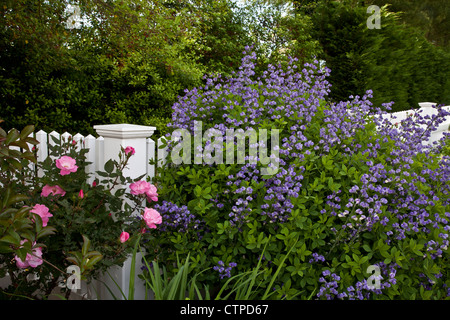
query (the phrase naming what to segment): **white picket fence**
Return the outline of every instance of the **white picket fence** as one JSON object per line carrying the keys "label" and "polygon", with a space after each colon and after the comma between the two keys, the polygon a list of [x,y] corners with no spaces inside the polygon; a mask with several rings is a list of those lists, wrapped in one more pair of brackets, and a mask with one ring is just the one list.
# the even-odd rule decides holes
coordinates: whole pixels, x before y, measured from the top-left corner
{"label": "white picket fence", "polygon": [[[125,147],[129,145],[135,147],[136,153],[132,160],[136,159],[137,163],[130,164],[130,177],[138,176],[144,173],[151,179],[155,174],[155,164],[149,164],[150,160],[158,159],[158,164],[165,160],[166,154],[165,150],[158,148],[162,144],[161,137],[155,142],[151,137],[156,129],[155,127],[126,124],[114,124],[93,126],[99,135],[98,139],[91,135],[84,136],[78,133],[74,135],[66,132],[61,134],[54,131],[47,133],[41,130],[35,134],[36,139],[40,142],[37,152],[37,161],[44,161],[49,155],[49,145],[54,145],[55,143],[51,137],[55,138],[59,141],[74,141],[77,148],[84,148],[88,149],[86,156],[87,161],[92,163],[86,167],[86,171],[91,174],[90,183],[95,179],[95,172],[103,169],[104,164],[107,160],[112,159],[117,156],[121,146]],[[442,138],[444,132],[448,132],[450,127],[450,116],[432,133],[428,143],[435,142]],[[388,114],[386,116],[391,122],[397,123],[411,115],[413,111],[409,110]],[[434,103],[425,102],[427,103],[421,103],[421,116],[431,116],[437,113],[436,109],[431,107]],[[450,105],[443,108],[450,112]]]}
{"label": "white picket fence", "polygon": [[[60,134],[54,131],[47,133],[41,130],[36,133],[35,137],[39,142],[36,154],[38,162],[44,161],[49,155],[49,145],[53,146],[57,143],[55,140],[63,142],[73,142],[78,149],[83,148],[87,148],[86,159],[90,163],[86,168],[86,172],[91,174],[88,182],[92,182],[95,178],[95,172],[104,169],[103,166],[105,162],[115,157],[110,157],[114,151],[119,152],[121,144],[124,147],[133,144],[137,146],[136,155],[133,159],[137,158],[141,159],[139,167],[133,166],[132,170],[146,173],[151,179],[155,174],[155,164],[149,164],[150,160],[155,160],[155,157],[161,161],[165,158],[164,150],[155,147],[161,145],[161,138],[156,141],[150,138],[156,129],[155,127],[124,124],[115,124],[109,125],[94,126],[99,136],[97,138],[91,135],[84,136],[78,133],[74,135],[67,132]],[[146,162],[145,169],[142,163]]]}
{"label": "white picket fence", "polygon": [[[449,132],[450,128],[450,116],[446,117],[445,121],[439,125],[437,129],[432,132],[430,137],[426,143],[430,144],[439,140],[444,136],[444,132]],[[420,109],[420,115],[423,117],[428,116],[432,116],[437,114],[437,110],[433,106],[437,104],[430,102],[423,102],[419,103]],[[403,120],[410,116],[414,113],[414,110],[409,110],[405,111],[397,112],[386,115],[387,119],[394,123],[398,123]],[[445,106],[442,108],[449,112],[450,112],[450,106]]]}
{"label": "white picket fence", "polygon": [[[41,130],[34,135],[39,142],[37,153],[37,161],[44,161],[49,155],[49,145],[54,145],[53,137],[67,141],[75,141],[77,148],[85,148],[89,150],[86,155],[87,161],[92,162],[86,169],[91,175],[89,183],[96,179],[95,172],[99,170],[103,171],[105,162],[111,159],[117,159],[121,147],[132,146],[136,152],[134,156],[130,158],[129,163],[123,174],[133,179],[145,174],[151,180],[155,175],[155,165],[149,164],[150,160],[157,160],[157,165],[165,160],[166,155],[165,150],[158,148],[161,144],[161,138],[155,142],[151,137],[156,129],[155,127],[126,124],[114,124],[110,125],[98,125],[94,127],[99,137],[97,138],[91,135],[85,137],[80,134],[72,135],[66,132],[62,134],[55,132],[47,133]],[[127,297],[130,280],[130,274],[131,258],[125,262],[124,267],[114,267],[108,272],[113,276],[114,282],[107,275],[102,279],[114,293],[115,296],[121,298],[122,296],[114,281],[119,285]],[[113,299],[104,285],[97,282],[88,285],[82,282],[82,287],[77,293],[87,299]],[[449,116],[444,123],[440,125],[438,129],[433,132],[429,142],[437,141],[441,138],[444,132],[449,130],[450,122]],[[144,299],[145,295],[144,285],[136,278],[140,271],[140,263],[136,264],[135,299]],[[413,112],[403,111],[387,116],[390,121],[399,122]],[[437,112],[431,107],[432,103],[421,104],[422,115],[431,115]],[[445,107],[450,112],[450,105]],[[397,118],[391,120],[392,115]]]}

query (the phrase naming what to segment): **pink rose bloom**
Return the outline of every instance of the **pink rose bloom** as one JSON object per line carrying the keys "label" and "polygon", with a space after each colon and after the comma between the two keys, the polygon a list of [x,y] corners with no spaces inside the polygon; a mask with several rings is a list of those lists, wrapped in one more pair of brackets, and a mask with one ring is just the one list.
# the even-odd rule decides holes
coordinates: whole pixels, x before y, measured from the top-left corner
{"label": "pink rose bloom", "polygon": [[43,227],[47,226],[47,225],[49,218],[53,216],[50,212],[49,214],[49,210],[45,205],[37,204],[29,211],[36,214],[40,216],[42,220],[43,224]]}
{"label": "pink rose bloom", "polygon": [[41,196],[46,197],[47,197],[51,194],[55,196],[58,195],[64,196],[66,193],[60,186],[56,185],[55,186],[45,185],[42,190],[41,195]]}
{"label": "pink rose bloom", "polygon": [[84,193],[82,189],[81,189],[79,193],[79,198],[83,199],[84,197]]}
{"label": "pink rose bloom", "polygon": [[[32,254],[27,253],[25,260],[26,261],[22,261],[16,254],[15,258],[16,262],[16,267],[24,269],[30,267],[34,268],[42,264],[43,263],[42,256],[42,250],[41,246],[36,248],[32,249]],[[21,243],[22,244],[28,240],[22,240]]]}
{"label": "pink rose bloom", "polygon": [[133,147],[129,146],[127,146],[124,150],[124,151],[127,156],[130,152],[132,156],[133,155],[135,154],[135,149]]}
{"label": "pink rose bloom", "polygon": [[150,189],[150,185],[148,182],[144,181],[141,180],[130,184],[131,194],[135,195],[144,194]]}
{"label": "pink rose bloom", "polygon": [[160,213],[153,209],[145,208],[143,216],[143,218],[147,225],[149,229],[155,229],[157,224],[161,224],[162,222],[162,218],[160,214]]}
{"label": "pink rose bloom", "polygon": [[76,164],[76,160],[68,156],[62,156],[62,157],[56,160],[56,164],[57,168],[61,169],[60,174],[63,175],[67,175],[73,172],[76,172],[78,168],[79,167],[74,164]]}
{"label": "pink rose bloom", "polygon": [[120,238],[120,242],[122,243],[126,242],[129,238],[130,237],[128,232],[125,232],[125,231],[121,233]]}
{"label": "pink rose bloom", "polygon": [[146,191],[146,195],[149,201],[158,201],[158,197],[157,188],[152,184],[150,184],[149,189],[150,190]]}

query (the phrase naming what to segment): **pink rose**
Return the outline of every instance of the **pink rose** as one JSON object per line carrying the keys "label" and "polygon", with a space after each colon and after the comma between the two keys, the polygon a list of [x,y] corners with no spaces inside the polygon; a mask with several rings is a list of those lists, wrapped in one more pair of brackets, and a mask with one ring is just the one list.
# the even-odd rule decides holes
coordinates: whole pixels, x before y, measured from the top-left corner
{"label": "pink rose", "polygon": [[73,172],[76,172],[78,168],[79,167],[74,164],[76,164],[76,160],[68,156],[62,156],[62,157],[56,160],[56,164],[57,168],[61,169],[60,174],[63,175],[67,175]]}
{"label": "pink rose", "polygon": [[129,238],[130,237],[129,233],[124,231],[124,232],[121,233],[120,238],[120,242],[122,243],[126,242]]}
{"label": "pink rose", "polygon": [[[22,261],[16,254],[15,258],[16,262],[16,267],[24,269],[30,267],[34,268],[42,264],[43,263],[42,256],[42,250],[41,246],[36,248],[32,249],[32,254],[27,253],[25,260],[26,261]],[[22,244],[28,240],[22,240],[21,243]]]}
{"label": "pink rose", "polygon": [[84,193],[82,189],[81,189],[79,193],[79,198],[83,199],[84,197]]}
{"label": "pink rose", "polygon": [[148,182],[144,181],[141,180],[130,184],[131,194],[135,195],[144,194],[150,189],[150,185]]}
{"label": "pink rose", "polygon": [[158,201],[158,197],[157,188],[152,184],[150,184],[149,189],[150,190],[146,191],[146,195],[148,199],[148,201]]}
{"label": "pink rose", "polygon": [[64,196],[66,193],[60,186],[56,185],[55,186],[45,185],[42,190],[41,195],[43,197],[47,197],[51,194],[55,196],[58,195]]}
{"label": "pink rose", "polygon": [[43,227],[47,226],[47,225],[49,218],[53,216],[50,212],[49,214],[49,210],[45,205],[37,204],[29,211],[32,213],[34,213],[40,216],[42,220],[43,226]]}
{"label": "pink rose", "polygon": [[162,218],[160,214],[155,210],[150,208],[145,208],[144,211],[143,218],[147,225],[149,229],[155,229],[157,224],[161,224],[162,222]]}
{"label": "pink rose", "polygon": [[135,149],[133,147],[129,146],[127,146],[124,150],[124,151],[127,156],[130,152],[132,156],[133,155],[135,154]]}

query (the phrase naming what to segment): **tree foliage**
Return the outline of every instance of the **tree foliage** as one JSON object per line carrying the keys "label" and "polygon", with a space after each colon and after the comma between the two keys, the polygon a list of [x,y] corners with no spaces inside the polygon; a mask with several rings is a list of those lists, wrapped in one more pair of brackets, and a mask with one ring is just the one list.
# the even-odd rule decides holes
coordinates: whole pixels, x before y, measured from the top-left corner
{"label": "tree foliage", "polygon": [[[159,130],[158,135],[166,133],[172,105],[185,90],[201,85],[205,74],[217,74],[230,75],[240,65],[242,52],[246,45],[253,45],[253,50],[258,53],[255,71],[260,76],[268,64],[287,63],[290,55],[297,58],[299,67],[316,56],[326,61],[332,71],[330,81],[333,85],[330,99],[346,100],[350,94],[362,94],[367,89],[374,89],[374,103],[395,100],[394,110],[410,109],[420,101],[449,102],[449,55],[435,46],[439,43],[444,48],[446,32],[442,27],[448,16],[442,1],[425,1],[409,10],[398,1],[391,1],[392,5],[383,11],[382,29],[369,30],[366,26],[368,4],[381,2],[352,0],[339,1],[323,0],[269,1],[253,0],[238,4],[230,0],[171,0],[155,1],[133,0],[57,0],[53,1],[31,0],[5,0],[0,6],[0,102],[0,117],[5,120],[4,127],[8,129],[34,125],[37,130],[79,132],[83,134],[93,133],[92,125],[125,122],[156,126]],[[430,22],[423,32],[408,26],[407,22],[416,19],[421,27],[419,16]],[[394,15],[388,10],[405,12]]]}
{"label": "tree foliage", "polygon": [[196,14],[173,8],[165,2],[134,1],[130,2],[89,0],[77,2],[80,9],[76,28],[69,28],[67,22],[73,21],[73,12],[66,10],[68,2],[63,0],[48,2],[32,0],[22,0],[5,4],[0,19],[5,28],[1,29],[0,40],[4,49],[1,54],[0,80],[2,85],[0,113],[9,128],[29,123],[34,124],[37,129],[92,133],[92,124],[126,122],[146,124],[151,117],[167,115],[171,104],[184,89],[200,82],[204,67],[197,63],[195,57],[184,50],[188,43],[196,38]]}
{"label": "tree foliage", "polygon": [[366,5],[373,4],[380,6],[389,5],[389,11],[400,13],[400,18],[401,22],[414,28],[423,33],[427,40],[436,45],[445,48],[448,52],[450,49],[450,7],[447,0],[378,0],[368,0],[364,1]]}
{"label": "tree foliage", "polygon": [[393,111],[397,111],[415,108],[418,102],[429,101],[446,104],[450,103],[450,95],[448,77],[450,73],[449,55],[444,51],[434,46],[413,28],[400,23],[398,15],[391,12],[384,6],[381,11],[381,29],[369,29],[366,22],[370,16],[367,12],[367,7],[356,1],[323,1],[317,5],[311,17],[314,25],[313,32],[313,38],[319,40],[324,52],[321,56],[331,70],[330,82],[332,83],[331,98],[335,100],[346,100],[349,96],[354,94],[363,95],[366,90],[371,89],[374,93],[373,102],[380,107],[382,102],[394,101]]}

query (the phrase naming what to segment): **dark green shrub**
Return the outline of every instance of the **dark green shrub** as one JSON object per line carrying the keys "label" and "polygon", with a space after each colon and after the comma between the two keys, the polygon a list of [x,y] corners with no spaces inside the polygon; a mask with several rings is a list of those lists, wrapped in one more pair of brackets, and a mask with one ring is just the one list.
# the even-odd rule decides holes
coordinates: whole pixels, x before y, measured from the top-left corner
{"label": "dark green shrub", "polygon": [[310,15],[314,26],[311,32],[312,38],[318,40],[323,50],[317,57],[326,61],[326,66],[332,70],[329,79],[332,86],[329,98],[335,101],[343,101],[348,99],[350,95],[363,95],[368,89],[373,91],[373,104],[379,106],[386,101],[395,101],[391,111],[407,110],[417,107],[419,102],[430,101],[445,104],[450,104],[450,94],[448,80],[450,74],[449,53],[427,41],[420,31],[400,22],[398,14],[389,12],[389,8],[383,7],[381,11],[380,29],[368,29],[367,20],[371,18],[367,11],[368,4],[361,3],[357,4],[351,1],[321,1]]}

